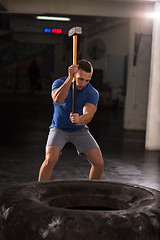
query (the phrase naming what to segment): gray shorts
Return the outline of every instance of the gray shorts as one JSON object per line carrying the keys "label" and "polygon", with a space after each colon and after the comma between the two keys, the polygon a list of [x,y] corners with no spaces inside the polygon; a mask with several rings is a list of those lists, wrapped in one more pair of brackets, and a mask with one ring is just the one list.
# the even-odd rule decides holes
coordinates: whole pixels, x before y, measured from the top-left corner
{"label": "gray shorts", "polygon": [[50,129],[46,146],[58,146],[62,151],[62,149],[67,142],[74,144],[79,154],[91,149],[98,148],[99,148],[98,144],[97,143],[89,131],[89,129],[85,127],[80,130],[73,132],[66,132],[56,127],[51,126]]}

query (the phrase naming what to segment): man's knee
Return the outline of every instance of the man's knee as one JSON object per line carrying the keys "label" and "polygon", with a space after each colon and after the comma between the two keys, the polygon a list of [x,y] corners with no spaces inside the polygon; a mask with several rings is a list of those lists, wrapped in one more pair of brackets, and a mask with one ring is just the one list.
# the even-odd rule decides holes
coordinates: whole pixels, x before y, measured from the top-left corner
{"label": "man's knee", "polygon": [[59,158],[59,151],[52,151],[50,150],[52,149],[48,150],[47,149],[44,163],[46,167],[54,167],[54,166],[58,160]]}
{"label": "man's knee", "polygon": [[100,169],[103,169],[104,165],[104,161],[102,160],[97,162],[96,162],[94,166]]}
{"label": "man's knee", "polygon": [[46,158],[44,161],[44,163],[45,167],[49,168],[53,168],[57,161],[57,160],[52,159],[50,158]]}

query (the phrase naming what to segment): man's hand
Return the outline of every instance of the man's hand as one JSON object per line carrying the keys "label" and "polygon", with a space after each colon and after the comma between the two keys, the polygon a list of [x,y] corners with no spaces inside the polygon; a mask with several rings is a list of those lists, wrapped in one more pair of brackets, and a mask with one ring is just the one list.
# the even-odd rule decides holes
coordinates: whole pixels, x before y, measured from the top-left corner
{"label": "man's hand", "polygon": [[68,69],[68,74],[69,78],[73,79],[75,73],[76,74],[78,71],[78,65],[71,65]]}
{"label": "man's hand", "polygon": [[70,119],[72,123],[78,125],[79,123],[79,114],[78,113],[74,113],[74,115],[71,111],[70,115]]}

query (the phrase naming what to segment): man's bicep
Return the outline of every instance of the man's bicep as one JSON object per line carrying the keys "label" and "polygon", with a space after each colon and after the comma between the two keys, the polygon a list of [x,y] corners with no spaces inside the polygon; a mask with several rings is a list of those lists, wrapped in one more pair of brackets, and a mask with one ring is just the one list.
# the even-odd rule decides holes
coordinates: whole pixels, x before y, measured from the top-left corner
{"label": "man's bicep", "polygon": [[96,112],[97,108],[94,104],[89,103],[85,103],[84,107],[83,108],[83,114],[88,113],[93,116],[94,116],[95,112]]}

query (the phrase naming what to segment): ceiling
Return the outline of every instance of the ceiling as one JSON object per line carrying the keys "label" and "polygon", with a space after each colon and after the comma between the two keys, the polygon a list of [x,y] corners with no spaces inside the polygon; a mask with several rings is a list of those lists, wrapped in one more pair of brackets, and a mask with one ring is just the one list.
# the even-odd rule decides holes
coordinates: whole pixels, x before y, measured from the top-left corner
{"label": "ceiling", "polygon": [[[61,23],[61,25],[65,25],[67,29],[73,26],[79,25],[83,25],[88,28],[87,33],[91,35],[91,34],[95,34],[100,31],[106,30],[117,25],[123,23],[121,22],[126,21],[131,17],[138,17],[145,11],[151,11],[153,8],[153,3],[158,1],[156,0],[97,0],[83,0],[79,1],[73,0],[60,0],[62,1],[54,0],[4,0],[0,0],[0,36],[5,36],[12,32],[21,31],[20,28],[21,22],[26,24],[30,24],[30,26],[44,24],[44,21],[37,22],[36,18],[37,14],[51,16],[66,16],[72,18],[70,23]],[[18,26],[16,30],[16,23],[12,29],[11,27],[11,22],[13,27],[13,22],[17,22]],[[22,26],[22,31],[25,31],[26,28]],[[59,24],[58,22],[54,22],[54,25]],[[53,24],[53,22],[48,22],[48,24]]]}
{"label": "ceiling", "polygon": [[[108,16],[121,17],[126,15],[128,18],[127,10],[129,10],[130,17],[132,14],[137,8],[145,10],[146,6],[150,6],[157,2],[160,2],[160,0],[97,0],[80,0],[82,1],[74,0],[60,0],[62,1],[56,0],[19,0],[0,0],[0,14],[5,14],[3,13],[10,14],[43,14],[41,15],[48,14],[78,15],[89,16]],[[124,9],[124,11],[121,10]]]}

